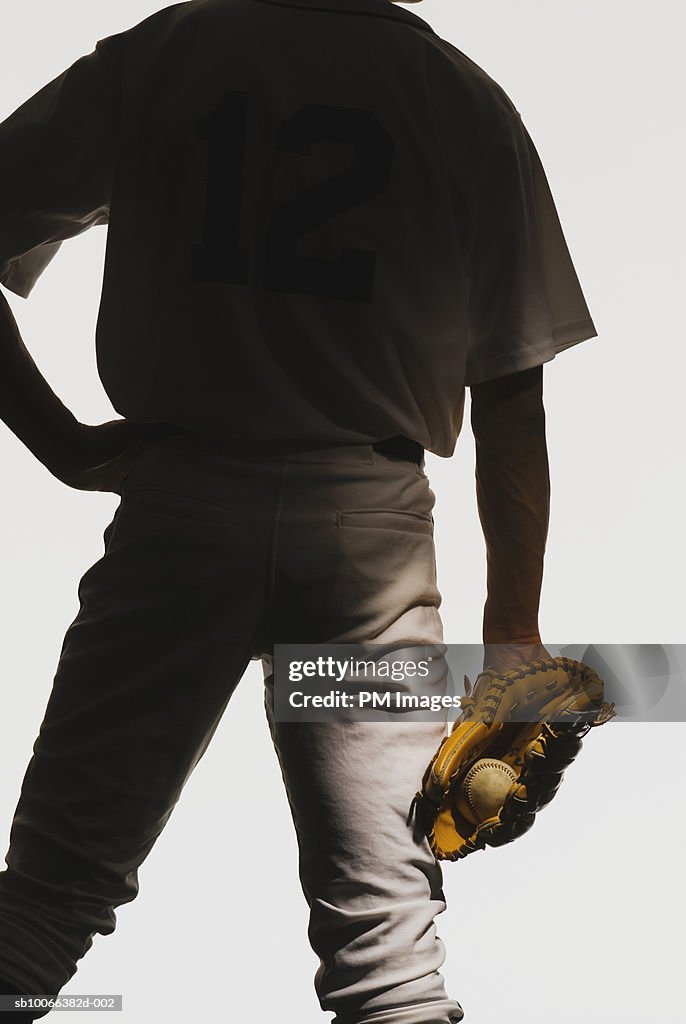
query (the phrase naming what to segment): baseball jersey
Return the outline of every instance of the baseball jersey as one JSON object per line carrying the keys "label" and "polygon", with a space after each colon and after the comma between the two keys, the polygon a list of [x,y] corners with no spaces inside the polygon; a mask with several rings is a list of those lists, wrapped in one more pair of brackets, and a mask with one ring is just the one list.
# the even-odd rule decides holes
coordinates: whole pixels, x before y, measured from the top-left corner
{"label": "baseball jersey", "polygon": [[96,339],[97,366],[104,388],[119,415],[139,421],[163,421],[210,437],[368,443],[401,433],[440,456],[451,456],[463,421],[466,387],[545,362],[596,332],[570,256],[544,169],[519,112],[502,87],[414,12],[385,0],[194,0],[164,8],[133,27],[106,37],[0,123],[0,284],[26,298],[64,241],[95,225],[108,225]]}

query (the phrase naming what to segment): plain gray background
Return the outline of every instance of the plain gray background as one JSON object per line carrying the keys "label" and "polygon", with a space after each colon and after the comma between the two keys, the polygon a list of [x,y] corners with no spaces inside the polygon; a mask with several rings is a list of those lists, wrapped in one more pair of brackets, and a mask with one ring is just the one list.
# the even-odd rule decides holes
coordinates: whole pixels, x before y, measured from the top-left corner
{"label": "plain gray background", "polygon": [[[541,620],[550,643],[682,643],[683,505],[681,398],[685,365],[682,301],[684,275],[682,5],[665,0],[631,5],[614,0],[456,2],[429,0],[408,7],[488,71],[512,97],[540,152],[599,336],[560,355],[544,372],[553,494]],[[449,954],[443,971],[470,1024],[662,1021],[681,1021],[681,871],[684,725],[623,724],[593,733],[555,801],[519,842],[444,868],[449,910],[437,921]],[[157,846],[140,871],[141,894],[119,913],[115,935],[97,939],[65,993],[123,993],[127,1024],[244,1018],[314,1024],[323,1019],[311,987],[316,961],[306,942],[306,908],[297,883],[294,836],[262,712],[261,672],[252,664]],[[0,616],[0,839],[4,851],[19,787],[47,700],[64,632],[77,612],[77,580],[102,552],[102,534],[119,501],[115,495],[75,492],[52,479],[5,427],[0,429],[2,500]],[[102,422],[114,415],[97,377],[93,343],[107,229],[101,227],[65,244],[27,301],[8,295],[28,347],[56,391],[83,422]],[[165,5],[154,0],[26,0],[3,4],[0,19],[0,119],[104,37],[132,25]],[[484,552],[473,492],[473,445],[467,421],[454,458],[426,460],[437,501],[437,548],[447,641],[478,642],[484,590]],[[88,1018],[65,1012],[63,1024]],[[383,783],[370,764],[370,786]]]}

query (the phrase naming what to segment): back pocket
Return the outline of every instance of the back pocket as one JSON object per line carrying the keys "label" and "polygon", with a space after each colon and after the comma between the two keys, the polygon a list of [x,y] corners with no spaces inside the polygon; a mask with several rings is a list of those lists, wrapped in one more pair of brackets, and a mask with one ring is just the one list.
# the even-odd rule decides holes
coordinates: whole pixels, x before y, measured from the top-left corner
{"label": "back pocket", "polygon": [[126,508],[136,513],[145,513],[156,519],[164,519],[197,524],[204,527],[217,526],[224,528],[232,528],[236,524],[232,521],[234,514],[230,509],[200,496],[191,495],[165,488],[150,486],[140,486],[125,491],[124,504]]}
{"label": "back pocket", "polygon": [[433,533],[434,523],[432,514],[406,510],[377,508],[373,509],[351,509],[337,511],[337,526],[344,528],[359,528],[387,530],[399,532],[429,534]]}

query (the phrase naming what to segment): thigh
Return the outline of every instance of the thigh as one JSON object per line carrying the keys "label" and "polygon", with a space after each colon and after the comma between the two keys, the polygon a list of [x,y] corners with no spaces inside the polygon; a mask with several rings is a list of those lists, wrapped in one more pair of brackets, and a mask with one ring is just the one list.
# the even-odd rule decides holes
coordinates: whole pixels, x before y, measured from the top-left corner
{"label": "thigh", "polygon": [[[361,894],[365,891],[365,879],[376,892],[388,887],[395,893],[399,883],[418,882],[420,890],[428,892],[427,875],[438,879],[437,866],[423,835],[418,834],[411,817],[412,804],[426,768],[446,731],[446,721],[403,722],[399,716],[380,711],[376,721],[344,720],[313,722],[280,722],[274,712],[274,656],[266,655],[262,660],[265,679],[265,709],[298,832],[305,877],[316,878],[318,886],[327,878],[354,881]],[[443,630],[438,608],[418,605],[405,611],[374,639],[374,643],[397,645],[404,658],[412,658],[414,646],[423,644],[419,658],[430,648],[442,649]],[[437,673],[436,692],[446,685],[443,671]],[[416,875],[418,864],[423,864],[421,879]]]}
{"label": "thigh", "polygon": [[[235,527],[218,513],[194,519],[185,508],[137,503],[135,495],[124,499],[106,535],[106,554],[83,575],[78,587],[79,612],[66,633],[43,723],[35,745],[33,764],[27,780],[37,784],[34,801],[47,805],[41,794],[61,787],[61,802],[56,814],[91,803],[99,808],[107,828],[101,838],[109,850],[133,831],[140,842],[139,826],[154,830],[174,802],[210,731],[214,730],[232,690],[250,658],[250,645],[262,599],[254,584],[254,561],[247,557],[245,540],[234,537]],[[80,838],[98,839],[97,821],[84,812],[79,827]]]}
{"label": "thigh", "polygon": [[[371,465],[339,465],[310,478],[305,470],[294,474],[284,499],[274,602],[273,638],[274,642],[397,644],[406,658],[412,658],[412,648],[443,644],[443,628],[439,610],[441,597],[437,587],[432,510],[435,499],[427,478],[410,462],[396,463],[377,455]],[[263,651],[266,710],[301,842],[301,855],[321,881],[327,871],[342,879],[349,870],[359,882],[368,863],[371,885],[395,884],[406,867],[421,887],[425,882],[414,875],[418,858],[432,875],[434,859],[427,844],[418,839],[406,822],[414,794],[420,786],[423,772],[446,729],[445,721],[421,722],[380,721],[389,717],[379,712],[379,721],[278,722],[274,715],[273,651]],[[436,673],[438,689],[446,684],[440,671]]]}

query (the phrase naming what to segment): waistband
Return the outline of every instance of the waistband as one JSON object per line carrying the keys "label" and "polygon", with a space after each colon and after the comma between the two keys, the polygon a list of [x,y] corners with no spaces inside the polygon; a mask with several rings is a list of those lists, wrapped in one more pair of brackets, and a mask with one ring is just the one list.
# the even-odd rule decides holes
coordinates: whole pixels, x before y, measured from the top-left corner
{"label": "waistband", "polygon": [[201,438],[203,446],[244,457],[266,458],[318,452],[349,452],[358,450],[362,456],[372,450],[396,458],[411,461],[421,466],[425,451],[422,445],[411,439],[401,435],[391,437],[367,444],[353,445],[349,443],[337,445],[329,441],[303,440],[277,440],[215,439]]}

